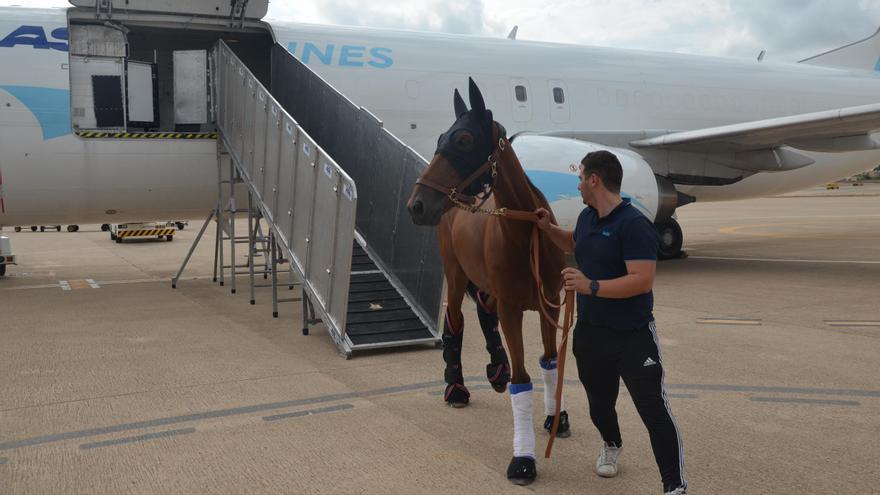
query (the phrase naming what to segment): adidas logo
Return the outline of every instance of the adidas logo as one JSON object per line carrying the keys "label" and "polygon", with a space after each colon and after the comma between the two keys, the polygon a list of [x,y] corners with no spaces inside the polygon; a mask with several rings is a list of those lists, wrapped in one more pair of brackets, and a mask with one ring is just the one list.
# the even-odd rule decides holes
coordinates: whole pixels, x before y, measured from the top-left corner
{"label": "adidas logo", "polygon": [[651,366],[657,364],[651,357],[648,357],[645,361],[643,365],[643,367]]}

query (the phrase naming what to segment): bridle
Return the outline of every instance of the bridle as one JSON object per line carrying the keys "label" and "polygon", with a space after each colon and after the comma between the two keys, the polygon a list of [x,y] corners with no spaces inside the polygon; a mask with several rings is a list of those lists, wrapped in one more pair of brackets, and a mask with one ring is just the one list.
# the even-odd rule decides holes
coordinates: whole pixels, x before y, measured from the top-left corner
{"label": "bridle", "polygon": [[[482,208],[494,191],[495,184],[498,174],[498,156],[509,147],[510,143],[505,137],[501,136],[496,139],[496,145],[486,161],[469,176],[457,185],[452,187],[445,186],[438,181],[425,175],[418,178],[416,183],[437,191],[446,196],[454,206],[471,213],[482,213],[497,216],[503,216],[508,209],[500,208],[489,210]],[[460,192],[467,189],[472,183],[487,173],[490,173],[491,181],[487,189],[477,195],[467,195]],[[493,124],[493,137],[498,136],[498,129]]]}

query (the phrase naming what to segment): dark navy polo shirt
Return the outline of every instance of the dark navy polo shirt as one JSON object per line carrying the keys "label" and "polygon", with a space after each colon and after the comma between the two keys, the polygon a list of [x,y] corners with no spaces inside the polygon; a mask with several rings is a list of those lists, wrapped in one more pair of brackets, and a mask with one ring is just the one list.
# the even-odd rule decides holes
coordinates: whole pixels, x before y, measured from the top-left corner
{"label": "dark navy polo shirt", "polygon": [[[626,261],[657,260],[658,236],[651,221],[630,204],[629,198],[624,200],[605,217],[600,219],[595,208],[587,207],[580,213],[574,233],[575,257],[579,268],[589,280],[607,280],[619,278],[627,274]],[[643,327],[653,320],[653,292],[624,299],[611,299],[577,293],[578,319],[592,326],[599,326],[619,330],[635,330]]]}

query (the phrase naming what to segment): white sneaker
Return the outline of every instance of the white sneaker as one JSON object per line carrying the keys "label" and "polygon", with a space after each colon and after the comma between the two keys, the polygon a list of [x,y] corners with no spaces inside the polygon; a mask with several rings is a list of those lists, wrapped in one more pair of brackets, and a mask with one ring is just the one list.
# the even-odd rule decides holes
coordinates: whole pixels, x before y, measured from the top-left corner
{"label": "white sneaker", "polygon": [[663,495],[686,495],[686,489],[682,487],[679,487],[672,491],[668,492],[667,492]]}
{"label": "white sneaker", "polygon": [[618,458],[623,447],[616,447],[603,443],[601,452],[596,462],[595,473],[600,476],[608,478],[615,477],[618,472]]}

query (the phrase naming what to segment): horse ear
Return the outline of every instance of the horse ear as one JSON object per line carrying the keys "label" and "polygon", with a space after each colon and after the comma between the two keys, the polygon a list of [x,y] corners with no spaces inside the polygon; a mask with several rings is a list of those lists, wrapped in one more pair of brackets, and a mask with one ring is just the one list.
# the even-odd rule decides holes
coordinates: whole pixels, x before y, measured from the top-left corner
{"label": "horse ear", "polygon": [[459,89],[455,89],[454,94],[454,106],[456,118],[458,118],[468,111],[467,107],[460,94],[458,90]]}
{"label": "horse ear", "polygon": [[483,97],[479,89],[473,79],[469,77],[469,96],[471,107],[471,109],[475,111],[479,114],[483,114],[486,109]]}

